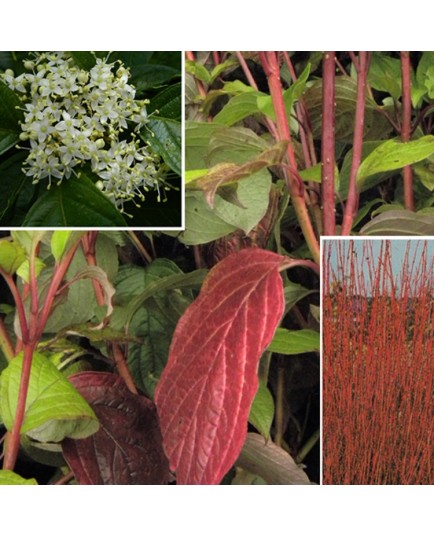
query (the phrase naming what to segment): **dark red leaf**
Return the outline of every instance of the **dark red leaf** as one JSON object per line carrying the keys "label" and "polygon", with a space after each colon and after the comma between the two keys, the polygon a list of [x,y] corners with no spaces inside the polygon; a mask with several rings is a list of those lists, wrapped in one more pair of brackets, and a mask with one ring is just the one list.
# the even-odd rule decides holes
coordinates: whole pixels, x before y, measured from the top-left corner
{"label": "dark red leaf", "polygon": [[89,403],[100,421],[100,429],[94,435],[82,440],[66,440],[62,442],[63,453],[79,484],[167,484],[169,479],[168,462],[164,454],[159,426],[154,404],[145,397],[131,393],[121,378],[115,374],[100,372],[86,372],[73,375],[68,379]]}
{"label": "dark red leaf", "polygon": [[171,470],[175,470],[178,484],[218,484],[238,457],[246,436],[249,411],[258,386],[257,369],[260,356],[271,340],[284,310],[283,284],[278,269],[285,264],[285,257],[260,249],[246,249],[225,258],[211,270],[202,287],[200,295],[186,311],[178,324],[173,337],[168,362],[156,390],[155,397],[166,454],[169,458]]}

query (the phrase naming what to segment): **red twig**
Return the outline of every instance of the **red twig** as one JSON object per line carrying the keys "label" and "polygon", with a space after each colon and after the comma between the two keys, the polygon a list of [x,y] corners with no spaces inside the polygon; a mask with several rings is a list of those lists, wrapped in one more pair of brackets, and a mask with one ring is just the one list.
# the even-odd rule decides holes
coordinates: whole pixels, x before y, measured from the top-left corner
{"label": "red twig", "polygon": [[356,182],[357,174],[360,165],[362,154],[362,150],[364,126],[365,108],[366,86],[370,54],[367,52],[360,52],[357,59],[353,53],[351,55],[357,71],[357,95],[353,144],[353,151],[349,182],[347,200],[344,212],[342,226],[342,235],[348,235],[350,234],[354,218],[357,212],[359,195]]}
{"label": "red twig", "polygon": [[21,330],[21,339],[23,342],[27,342],[29,338],[29,333],[27,321],[23,302],[14,280],[12,276],[0,268],[0,274],[2,275],[10,290],[15,303]]}
{"label": "red twig", "polygon": [[279,140],[288,140],[287,158],[292,172],[286,174],[286,182],[297,217],[308,247],[315,261],[319,264],[320,260],[320,256],[319,245],[310,219],[305,200],[305,190],[303,182],[299,179],[297,171],[297,164],[291,140],[291,136],[288,123],[282,91],[282,87],[280,79],[279,64],[276,52],[260,52],[259,55],[265,73],[267,77],[276,117],[276,121]]}
{"label": "red twig", "polygon": [[[241,52],[235,52],[236,55],[242,69],[250,85],[255,91],[259,91],[257,84],[250,70],[248,65]],[[273,136],[277,139],[278,137],[277,131],[276,127],[274,123],[269,117],[265,117],[264,119],[268,129]]]}
{"label": "red twig", "polygon": [[[402,115],[401,138],[402,142],[409,142],[411,135],[411,116],[412,112],[411,99],[411,77],[410,52],[401,52],[402,95]],[[413,180],[412,169],[410,165],[403,167],[404,193],[404,200],[405,208],[412,211],[414,210],[413,187]]]}
{"label": "red twig", "polygon": [[323,62],[323,94],[322,107],[323,111],[322,128],[322,142],[321,146],[322,158],[322,185],[323,231],[324,235],[335,235],[336,231],[335,204],[335,188],[334,184],[335,178],[335,79],[335,52],[325,52]]}
{"label": "red twig", "polygon": [[[135,394],[139,394],[135,385],[134,380],[128,367],[123,353],[119,344],[117,343],[112,343],[112,353],[119,375],[122,377],[130,391]],[[91,231],[82,237],[82,246],[88,265],[93,266],[97,266],[96,251],[96,240],[98,235],[98,231]],[[97,280],[92,279],[95,295],[98,305],[102,306],[105,303],[103,290],[100,284]]]}
{"label": "red twig", "polygon": [[20,433],[25,414],[27,395],[29,383],[33,353],[36,342],[24,345],[23,361],[16,410],[13,425],[11,432],[7,434],[5,454],[4,458],[3,469],[8,470],[13,470],[15,465],[19,450],[20,440]]}

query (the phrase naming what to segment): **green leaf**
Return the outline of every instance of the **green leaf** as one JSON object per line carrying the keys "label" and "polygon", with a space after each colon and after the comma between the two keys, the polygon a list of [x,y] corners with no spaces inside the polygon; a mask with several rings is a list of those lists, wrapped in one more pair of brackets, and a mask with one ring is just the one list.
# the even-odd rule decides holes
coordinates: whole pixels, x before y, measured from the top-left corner
{"label": "green leaf", "polygon": [[149,130],[146,128],[141,131],[140,135],[144,141],[148,142],[154,151],[162,157],[167,165],[178,175],[182,175],[181,162],[181,122],[170,119],[161,118],[159,119],[150,119],[148,124]]}
{"label": "green leaf", "polygon": [[26,259],[26,254],[24,248],[18,243],[14,241],[10,241],[6,239],[2,239],[0,242],[0,268],[12,276]]}
{"label": "green leaf", "polygon": [[251,177],[254,174],[265,168],[281,163],[287,150],[287,141],[281,141],[266,150],[260,154],[254,159],[250,160],[242,165],[227,162],[215,165],[203,176],[188,184],[188,188],[202,189],[211,208],[214,206],[214,197],[217,190],[220,186],[238,181],[242,179]]}
{"label": "green leaf", "polygon": [[[315,165],[300,171],[299,174],[302,180],[306,182],[315,182],[321,184],[322,180],[322,162]],[[335,189],[339,189],[340,180],[338,168],[335,163],[335,174],[334,172],[335,180]]]}
{"label": "green leaf", "polygon": [[24,160],[26,156],[25,151],[20,151],[0,163],[0,226],[20,226],[25,215],[30,207],[35,190],[35,186],[32,183],[31,179],[24,174],[22,170]]}
{"label": "green leaf", "polygon": [[357,182],[361,181],[365,178],[376,173],[395,170],[422,160],[434,153],[434,136],[428,135],[413,141],[403,142],[396,139],[391,139],[384,142],[371,152],[361,163],[357,176]]}
{"label": "green leaf", "polygon": [[[29,283],[30,279],[30,264],[27,258],[20,266],[17,270],[17,275],[27,283]],[[41,272],[46,265],[40,258],[36,257],[35,260],[35,276],[38,277]]]}
{"label": "green leaf", "polygon": [[288,280],[285,284],[284,290],[285,304],[285,312],[287,313],[298,301],[311,294],[315,292],[314,290],[310,290],[298,284]]}
{"label": "green leaf", "polygon": [[318,332],[308,329],[297,330],[293,331],[282,328],[277,328],[276,332],[268,348],[268,351],[285,355],[292,355],[310,352],[319,351],[320,347],[320,337]]}
{"label": "green leaf", "polygon": [[[58,442],[67,437],[78,439],[87,437],[97,431],[99,427],[98,421],[93,411],[87,403],[56,367],[42,354],[35,352],[33,356],[28,393],[27,395],[25,416],[21,430],[21,434],[26,434],[33,439],[40,441]],[[13,359],[2,373],[0,379],[0,410],[6,430],[12,430],[16,410],[23,360],[23,354],[21,353]]]}
{"label": "green leaf", "polygon": [[[77,279],[77,277],[88,265],[81,249],[79,247],[73,257],[65,278],[67,282],[75,281],[58,297],[58,303],[49,318],[45,329],[45,333],[56,333],[63,329],[85,323],[89,321],[100,321],[100,318],[96,318],[99,308],[96,300],[92,282],[86,278]],[[116,276],[118,267],[118,255],[115,243],[110,238],[99,233],[96,243],[96,256],[97,266],[101,268],[106,275],[109,281],[113,281]],[[52,268],[47,267],[40,276],[38,285],[43,297],[52,277]]]}
{"label": "green leaf", "polygon": [[239,64],[238,60],[234,58],[229,58],[221,63],[217,64],[211,71],[209,83],[211,84],[225,71],[229,68],[234,66],[238,66]]}
{"label": "green leaf", "polygon": [[218,125],[212,122],[208,123],[200,122],[186,121],[185,126],[185,169],[188,170],[204,168],[208,168],[210,164],[206,161],[209,148],[210,140],[214,133],[219,130],[226,128],[222,125]]}
{"label": "green leaf", "polygon": [[232,97],[229,101],[214,118],[214,123],[224,125],[231,126],[245,118],[255,113],[259,112],[257,103],[259,98],[263,94],[259,92],[246,92]]}
{"label": "green leaf", "polygon": [[[353,143],[354,121],[357,98],[357,81],[347,77],[337,76],[335,80],[335,100],[336,104],[335,113],[335,135],[336,141],[344,141],[349,143]],[[374,100],[367,95],[365,105],[364,141],[382,139],[389,135],[392,129],[386,118],[378,111],[378,107]],[[309,111],[309,116],[314,139],[321,139],[322,135],[322,80],[317,80],[310,86],[306,90],[303,95],[303,101]]]}
{"label": "green leaf", "polygon": [[[23,121],[24,114],[21,109],[22,103],[17,94],[12,90],[0,79],[0,128],[11,133],[15,133],[19,135],[21,132],[20,121]],[[1,144],[1,137],[0,142]]]}
{"label": "green leaf", "polygon": [[429,214],[417,213],[404,210],[391,210],[377,216],[367,224],[360,230],[360,234],[365,235],[390,235],[411,236],[415,235],[420,236],[430,236],[434,235],[434,216]]}
{"label": "green leaf", "polygon": [[128,327],[133,316],[142,305],[149,299],[154,297],[156,293],[176,289],[184,289],[199,288],[203,282],[207,273],[206,269],[199,269],[189,273],[174,273],[149,282],[146,286],[145,290],[131,299],[125,308],[112,322],[115,327],[121,325]]}
{"label": "green leaf", "polygon": [[170,233],[166,233],[177,237],[183,244],[190,245],[195,245],[207,243],[217,239],[236,230],[237,227],[229,224],[216,215],[210,208],[202,192],[193,192],[186,192],[185,201],[185,231]]}
{"label": "green leaf", "polygon": [[185,73],[189,73],[199,80],[208,84],[211,78],[211,76],[207,69],[200,63],[195,61],[189,60],[185,60]]}
{"label": "green leaf", "polygon": [[169,82],[173,78],[180,76],[180,70],[167,65],[150,64],[136,64],[131,67],[131,72],[132,76],[131,81],[135,86],[138,93],[146,91],[152,88],[158,88]]}
{"label": "green leaf", "polygon": [[73,51],[75,52],[70,52],[70,54],[74,60],[75,64],[81,69],[89,71],[96,65],[96,56],[92,52],[86,51]]}
{"label": "green leaf", "polygon": [[20,244],[25,250],[28,256],[31,256],[34,252],[39,243],[44,240],[49,231],[43,230],[31,230],[29,231],[20,229],[18,230],[12,230],[11,235],[14,241]]}
{"label": "green leaf", "polygon": [[154,97],[152,99],[147,107],[148,114],[154,112],[152,111],[158,110],[158,117],[171,119],[174,120],[181,120],[182,90],[181,82],[170,86],[159,93]]}
{"label": "green leaf", "polygon": [[60,185],[54,185],[51,189],[44,192],[30,210],[23,223],[24,226],[33,227],[123,227],[127,225],[119,211],[111,201],[97,188],[86,174],[82,172],[79,177],[72,177],[68,180],[63,180]]}
{"label": "green leaf", "polygon": [[73,245],[84,235],[85,231],[59,230],[55,230],[52,235],[51,240],[51,251],[56,261],[59,262],[62,260],[64,254],[68,252]]}
{"label": "green leaf", "polygon": [[105,305],[107,306],[107,311],[105,315],[106,317],[110,315],[113,310],[112,299],[115,292],[114,288],[110,282],[105,271],[101,267],[97,266],[85,266],[77,272],[74,277],[74,281],[81,279],[91,279],[98,282],[103,292]]}
{"label": "green leaf", "polygon": [[228,162],[238,164],[243,164],[257,157],[259,153],[265,152],[270,149],[270,143],[256,134],[253,130],[242,127],[224,127],[216,130],[211,137],[209,145],[209,151],[207,157],[207,167],[224,162]]}
{"label": "green leaf", "polygon": [[16,473],[10,470],[0,470],[0,485],[37,485],[37,481],[33,478],[29,479],[25,479]]}
{"label": "green leaf", "polygon": [[120,269],[116,284],[116,306],[111,319],[111,324],[121,329],[125,329],[125,314],[131,302],[139,298],[138,305],[128,326],[128,333],[139,339],[129,346],[128,359],[128,365],[137,386],[152,397],[157,383],[163,369],[166,364],[172,335],[180,317],[194,297],[189,289],[180,290],[168,289],[153,293],[144,301],[140,301],[150,284],[157,284],[167,277],[174,276],[185,277],[176,264],[164,258],[156,260],[145,268],[134,266],[125,266]]}
{"label": "green leaf", "polygon": [[434,191],[434,166],[431,162],[427,161],[426,163],[422,163],[414,165],[413,169],[416,175],[427,190],[431,192]]}
{"label": "green leaf", "polygon": [[401,95],[401,63],[399,59],[390,57],[383,52],[376,53],[374,52],[371,57],[371,61],[368,73],[368,82],[373,88],[390,94],[394,99],[398,99]]}
{"label": "green leaf", "polygon": [[224,221],[243,230],[247,234],[256,226],[266,213],[269,203],[269,196],[271,185],[271,175],[266,169],[252,174],[248,179],[239,182],[237,188],[237,198],[241,206],[239,206],[222,198],[220,195],[216,195],[215,202],[214,213]]}
{"label": "green leaf", "polygon": [[267,386],[262,381],[259,384],[258,390],[253,401],[249,416],[249,423],[253,425],[256,429],[259,432],[268,440],[270,436],[270,431],[274,416],[274,400]]}
{"label": "green leaf", "polygon": [[[347,199],[350,174],[352,161],[353,149],[350,149],[345,155],[340,172],[339,197],[343,200]],[[365,191],[382,182],[394,173],[390,172],[376,173],[365,178],[366,179],[359,180],[357,185],[360,191]],[[362,144],[362,162],[378,147],[384,142],[382,141],[367,141]]]}

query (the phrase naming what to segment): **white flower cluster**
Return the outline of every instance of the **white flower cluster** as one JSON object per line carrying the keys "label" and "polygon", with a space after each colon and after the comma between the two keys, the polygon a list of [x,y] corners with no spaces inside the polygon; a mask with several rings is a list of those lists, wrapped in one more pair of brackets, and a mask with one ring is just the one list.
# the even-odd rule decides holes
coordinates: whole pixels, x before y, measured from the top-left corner
{"label": "white flower cluster", "polygon": [[129,72],[120,62],[109,63],[105,60],[98,58],[94,67],[88,72],[76,66],[71,55],[61,52],[35,53],[35,60],[24,61],[25,68],[31,72],[14,77],[14,73],[8,69],[2,76],[4,82],[12,89],[22,94],[24,105],[24,122],[21,126],[23,131],[20,137],[23,141],[29,140],[30,148],[24,171],[35,183],[47,178],[50,189],[52,177],[58,179],[58,183],[71,177],[75,167],[88,162],[92,170],[100,179],[97,183],[98,188],[122,210],[124,202],[135,198],[144,199],[143,190],[159,189],[160,173],[159,159],[148,146],[142,144],[133,131],[128,142],[125,133],[130,122],[135,124],[134,132],[138,132],[147,122],[146,101],[135,101],[135,88],[128,84]]}

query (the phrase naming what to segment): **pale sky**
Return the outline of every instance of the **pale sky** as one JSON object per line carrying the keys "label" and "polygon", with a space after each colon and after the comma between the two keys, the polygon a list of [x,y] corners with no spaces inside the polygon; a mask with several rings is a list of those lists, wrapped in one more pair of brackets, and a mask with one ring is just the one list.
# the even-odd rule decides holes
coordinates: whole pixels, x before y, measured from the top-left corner
{"label": "pale sky", "polygon": [[[427,264],[433,266],[434,260],[434,239],[408,238],[403,239],[401,238],[397,239],[388,237],[391,245],[392,269],[393,275],[395,279],[402,272],[402,264],[405,256],[407,245],[410,244],[409,248],[410,266],[414,257],[415,263],[419,264],[424,243],[427,243]],[[343,246],[345,253],[348,249],[350,240],[354,243],[354,247],[360,266],[367,265],[368,261],[363,254],[363,249],[367,242],[370,242],[372,246],[372,259],[369,260],[371,266],[377,267],[381,244],[386,239],[376,238],[348,239],[332,239],[326,238],[322,240],[323,249],[325,244],[332,243],[331,258],[331,267],[335,272],[337,268],[337,258],[336,254],[337,248]],[[338,242],[344,242],[339,247]]]}

